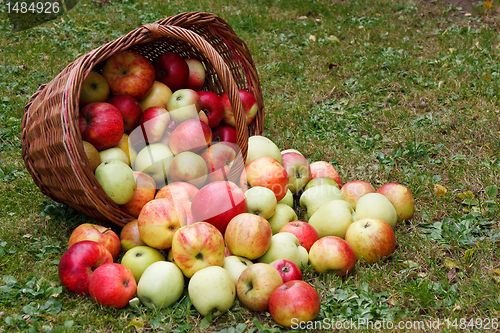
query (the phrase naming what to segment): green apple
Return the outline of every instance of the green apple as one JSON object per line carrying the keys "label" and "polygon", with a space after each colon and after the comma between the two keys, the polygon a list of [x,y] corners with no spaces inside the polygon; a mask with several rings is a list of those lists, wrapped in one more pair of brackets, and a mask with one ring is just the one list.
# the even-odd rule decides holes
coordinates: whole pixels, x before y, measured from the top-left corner
{"label": "green apple", "polygon": [[159,261],[165,261],[165,259],[161,252],[155,249],[148,246],[136,246],[127,251],[124,255],[121,260],[121,264],[129,268],[133,275],[137,283],[138,283],[144,271],[153,263]]}
{"label": "green apple", "polygon": [[109,161],[103,162],[96,168],[95,175],[99,183],[108,197],[114,202],[119,205],[125,204],[133,198],[137,187],[134,173],[130,167],[122,161],[116,160],[111,160]]}
{"label": "green apple", "polygon": [[354,211],[349,203],[344,200],[332,200],[322,205],[311,217],[308,222],[318,233],[318,237],[335,236],[342,238],[344,238],[348,227],[356,220],[353,216]]}
{"label": "green apple", "polygon": [[302,193],[300,197],[299,203],[302,208],[307,210],[307,218],[309,219],[321,206],[327,202],[334,200],[342,200],[344,199],[340,191],[337,187],[330,185],[325,184],[312,187]]}
{"label": "green apple", "polygon": [[158,261],[151,264],[143,273],[137,287],[137,295],[141,302],[148,307],[163,308],[170,306],[180,298],[184,289],[184,276],[179,268],[173,263],[166,261]]}
{"label": "green apple", "polygon": [[290,189],[287,189],[287,191],[285,197],[279,201],[277,202],[280,203],[285,204],[291,207],[292,208],[294,208],[294,201],[293,194]]}
{"label": "green apple", "polygon": [[212,311],[212,316],[219,316],[229,310],[234,303],[236,292],[235,283],[227,270],[219,266],[211,266],[200,269],[190,278],[188,286],[188,294],[194,306],[201,315],[206,316]]}
{"label": "green apple", "polygon": [[145,147],[138,153],[134,164],[135,170],[148,174],[154,179],[157,185],[157,188],[161,188],[165,185],[169,168],[174,156],[169,147],[162,143],[154,143]]}
{"label": "green apple", "polygon": [[329,177],[318,177],[310,180],[306,185],[304,189],[304,191],[309,189],[310,188],[320,185],[324,185],[325,184],[334,186],[338,188],[339,188],[339,186],[335,180]]}
{"label": "green apple", "polygon": [[121,161],[130,166],[130,161],[126,153],[121,148],[117,147],[113,147],[100,151],[99,154],[102,162],[108,161],[113,159],[117,159]]}
{"label": "green apple", "polygon": [[291,261],[299,267],[303,267],[307,265],[308,261],[308,253],[306,249],[300,245],[299,241],[295,235],[289,232],[280,232],[272,236],[271,244],[267,252],[261,257],[257,259],[259,262],[268,264],[275,260],[279,259],[283,259]]}
{"label": "green apple", "polygon": [[398,216],[396,211],[393,205],[387,197],[380,193],[368,193],[359,198],[356,204],[356,213],[359,219],[370,218],[377,218],[382,220],[389,224],[393,229],[395,228],[398,220]]}
{"label": "green apple", "polygon": [[276,197],[273,191],[265,187],[259,186],[254,186],[249,189],[244,193],[246,200],[248,212],[262,217],[265,219],[269,219],[275,212],[276,207],[277,203]]}
{"label": "green apple", "polygon": [[85,153],[88,159],[93,172],[95,172],[95,169],[102,163],[99,152],[98,151],[92,144],[86,141],[82,141]]}
{"label": "green apple", "polygon": [[206,164],[204,159],[199,155],[193,152],[189,151],[185,151],[178,154],[174,157],[170,165],[169,170],[169,174],[170,178],[173,182],[182,181],[187,182],[197,187],[197,188],[201,188],[205,183],[207,179],[208,172]]}
{"label": "green apple", "polygon": [[234,283],[236,284],[241,273],[249,266],[253,264],[253,262],[246,258],[239,256],[232,255],[225,257],[224,261],[223,268],[226,269],[232,278]]}
{"label": "green apple", "polygon": [[281,165],[282,159],[281,153],[279,149],[276,144],[266,137],[262,136],[254,135],[256,136],[250,136],[248,140],[248,147],[246,163],[247,166],[250,162],[259,157],[266,156],[276,159]]}
{"label": "green apple", "polygon": [[289,222],[295,221],[299,218],[293,208],[286,204],[278,203],[276,206],[275,212],[268,220],[272,230],[273,234],[278,233],[283,226]]}

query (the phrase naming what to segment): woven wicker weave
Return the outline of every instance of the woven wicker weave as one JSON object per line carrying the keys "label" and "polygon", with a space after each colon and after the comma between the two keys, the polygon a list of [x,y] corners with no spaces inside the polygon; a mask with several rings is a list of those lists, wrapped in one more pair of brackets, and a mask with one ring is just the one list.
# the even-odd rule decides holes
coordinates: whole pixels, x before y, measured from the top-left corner
{"label": "woven wicker weave", "polygon": [[[240,39],[226,22],[215,15],[201,12],[192,12],[179,14],[141,27],[82,56],[70,64],[49,83],[40,87],[25,107],[22,128],[22,152],[25,164],[34,181],[43,193],[56,201],[64,203],[99,221],[109,222],[122,226],[134,219],[120,210],[118,206],[106,196],[94,175],[84,151],[78,124],[79,113],[78,100],[81,85],[90,71],[102,68],[104,61],[118,51],[133,50],[152,60],[164,52],[175,52],[186,58],[195,58],[201,61],[206,69],[206,79],[204,89],[219,93],[227,92],[235,114],[237,137],[237,143],[246,159],[248,136],[262,134],[264,122],[264,110],[258,75],[246,44]],[[259,109],[256,119],[250,126],[246,126],[238,89],[245,89],[253,93],[257,101]],[[235,179],[244,167],[243,161],[239,160],[233,167],[229,175],[230,179]]]}

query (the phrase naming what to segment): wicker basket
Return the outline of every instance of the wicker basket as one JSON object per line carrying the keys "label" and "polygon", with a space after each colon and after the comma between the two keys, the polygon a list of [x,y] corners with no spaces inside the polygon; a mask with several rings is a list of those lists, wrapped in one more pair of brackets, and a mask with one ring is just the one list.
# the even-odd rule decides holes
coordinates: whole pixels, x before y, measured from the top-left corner
{"label": "wicker basket", "polygon": [[[70,64],[49,83],[40,87],[25,107],[22,126],[22,152],[26,167],[43,193],[54,200],[68,205],[99,221],[112,223],[122,226],[134,219],[120,210],[118,206],[107,197],[94,175],[84,151],[78,124],[79,111],[78,106],[78,98],[82,82],[93,68],[101,69],[106,59],[118,51],[133,50],[152,60],[164,52],[175,52],[186,58],[195,58],[201,61],[206,69],[206,79],[204,89],[219,93],[227,92],[235,114],[237,137],[237,143],[240,147],[244,158],[246,158],[249,135],[262,135],[264,120],[264,111],[262,95],[257,72],[246,44],[240,39],[226,22],[215,15],[201,12],[192,12],[179,14],[141,27],[82,56]],[[250,126],[246,126],[238,89],[245,89],[253,93],[257,101],[259,109],[256,119]],[[233,167],[229,175],[230,179],[235,179],[244,167],[241,158]]]}

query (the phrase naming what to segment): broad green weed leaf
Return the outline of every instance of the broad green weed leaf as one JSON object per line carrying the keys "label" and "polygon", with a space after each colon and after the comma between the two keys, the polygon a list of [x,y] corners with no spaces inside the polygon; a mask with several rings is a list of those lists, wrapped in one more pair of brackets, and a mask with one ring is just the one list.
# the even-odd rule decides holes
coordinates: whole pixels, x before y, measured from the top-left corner
{"label": "broad green weed leaf", "polygon": [[491,186],[487,186],[485,190],[487,195],[489,199],[493,199],[497,197],[499,191],[497,186],[495,185],[489,185]]}

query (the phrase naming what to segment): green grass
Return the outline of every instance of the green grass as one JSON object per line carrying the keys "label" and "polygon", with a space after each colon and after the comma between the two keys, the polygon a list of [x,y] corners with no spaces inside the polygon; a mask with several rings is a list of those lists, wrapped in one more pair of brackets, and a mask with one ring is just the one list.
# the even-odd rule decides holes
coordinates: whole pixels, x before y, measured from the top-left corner
{"label": "green grass", "polygon": [[[475,331],[469,320],[484,321],[500,317],[499,237],[500,199],[498,192],[500,181],[500,71],[499,62],[500,34],[499,5],[494,1],[492,9],[474,8],[471,16],[461,15],[460,9],[442,2],[380,0],[328,1],[219,1],[148,1],[116,1],[100,6],[85,0],[61,17],[34,28],[16,33],[11,32],[4,8],[0,23],[0,332],[219,332],[276,332],[284,330],[266,313],[250,312],[237,302],[227,314],[218,318],[202,318],[185,297],[173,307],[159,311],[144,308],[117,310],[100,307],[88,298],[74,296],[61,288],[57,274],[57,265],[73,229],[81,223],[93,220],[43,196],[24,167],[20,137],[23,108],[40,84],[47,83],[69,63],[79,56],[144,24],[182,12],[200,10],[214,13],[225,19],[248,45],[259,72],[266,110],[265,134],[282,149],[296,148],[312,161],[327,160],[337,168],[344,182],[356,179],[369,181],[376,187],[388,182],[399,182],[411,188],[416,200],[416,211],[412,220],[396,228],[397,246],[395,255],[373,266],[358,261],[354,274],[344,279],[329,274],[320,275],[307,268],[303,278],[317,289],[323,301],[319,320],[334,322],[364,319],[393,322],[441,319],[443,331]],[[435,183],[447,189],[445,196],[434,194]]]}

